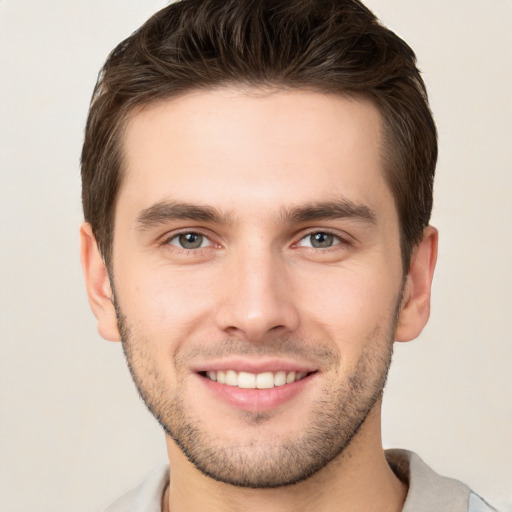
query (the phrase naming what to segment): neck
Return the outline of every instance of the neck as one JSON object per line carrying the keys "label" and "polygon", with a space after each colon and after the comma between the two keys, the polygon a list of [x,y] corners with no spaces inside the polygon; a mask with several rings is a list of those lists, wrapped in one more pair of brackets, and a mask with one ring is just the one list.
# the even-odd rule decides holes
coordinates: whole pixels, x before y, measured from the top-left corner
{"label": "neck", "polygon": [[265,510],[267,512],[304,512],[312,510],[316,512],[327,512],[343,510],[349,512],[377,511],[382,512],[400,512],[407,493],[407,487],[397,479],[387,463],[382,446],[380,432],[380,404],[376,405],[359,431],[342,453],[322,469],[306,480],[297,484],[273,489],[255,489],[241,488],[215,481],[199,472],[186,458],[170,438],[167,439],[168,451],[171,469],[171,481],[164,497],[164,512],[197,512],[205,510],[212,512],[248,512]]}

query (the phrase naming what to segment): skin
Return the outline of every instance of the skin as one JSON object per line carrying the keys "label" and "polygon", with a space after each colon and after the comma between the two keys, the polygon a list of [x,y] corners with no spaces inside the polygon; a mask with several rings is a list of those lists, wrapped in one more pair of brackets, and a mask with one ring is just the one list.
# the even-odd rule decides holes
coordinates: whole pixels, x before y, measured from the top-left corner
{"label": "skin", "polygon": [[[380,433],[380,401],[393,341],[408,341],[418,336],[428,319],[431,283],[437,252],[437,231],[429,226],[413,254],[407,277],[402,272],[398,218],[393,198],[383,176],[381,118],[371,102],[309,92],[279,92],[224,88],[208,92],[195,92],[135,112],[127,126],[124,143],[125,174],[116,205],[113,252],[112,284],[88,224],[82,226],[82,259],[89,297],[102,337],[115,341],[123,339],[128,362],[141,394],[165,428],[172,478],[162,503],[174,512],[188,510],[363,510],[400,511],[407,491],[385,462]],[[306,369],[310,373],[289,399],[267,402],[250,394],[234,404],[198,371],[254,367],[254,373],[281,365]],[[312,446],[323,460],[307,474],[297,461],[283,459],[283,446],[292,446],[294,453]],[[323,427],[322,439],[340,425],[344,426],[325,446],[303,436]],[[199,233],[204,237],[198,249],[182,248],[183,233]],[[315,232],[333,235],[323,247],[313,247]],[[234,472],[214,459],[219,454],[232,465],[242,461]],[[199,438],[186,439],[191,424]],[[275,481],[279,487],[263,488],[263,482]]]}

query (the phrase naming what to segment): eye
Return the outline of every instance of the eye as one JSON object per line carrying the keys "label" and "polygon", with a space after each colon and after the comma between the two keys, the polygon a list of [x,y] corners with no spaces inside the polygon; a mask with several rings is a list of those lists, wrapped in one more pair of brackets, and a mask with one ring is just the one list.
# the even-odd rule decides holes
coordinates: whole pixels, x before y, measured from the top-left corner
{"label": "eye", "polygon": [[311,233],[301,239],[297,245],[301,247],[309,247],[317,249],[322,249],[329,248],[342,243],[342,239],[334,234],[327,232],[321,232],[317,232]]}
{"label": "eye", "polygon": [[210,246],[211,244],[210,240],[205,236],[200,233],[194,232],[184,232],[176,235],[169,239],[167,243],[178,247],[183,249],[190,250],[197,249]]}

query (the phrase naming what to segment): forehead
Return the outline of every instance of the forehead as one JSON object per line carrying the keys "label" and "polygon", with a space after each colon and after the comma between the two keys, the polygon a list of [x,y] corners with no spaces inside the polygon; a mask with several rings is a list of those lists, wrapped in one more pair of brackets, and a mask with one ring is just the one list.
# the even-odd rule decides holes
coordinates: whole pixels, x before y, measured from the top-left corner
{"label": "forehead", "polygon": [[390,201],[391,197],[383,176],[382,143],[382,125],[380,113],[370,101],[348,97],[301,91],[262,92],[258,90],[224,88],[211,91],[193,92],[180,97],[161,102],[134,113],[127,123],[123,143],[124,177],[119,196],[120,204],[124,199],[141,210],[158,201],[171,200],[205,204],[226,209],[242,209],[247,212],[286,207],[292,204],[345,197],[359,203]]}

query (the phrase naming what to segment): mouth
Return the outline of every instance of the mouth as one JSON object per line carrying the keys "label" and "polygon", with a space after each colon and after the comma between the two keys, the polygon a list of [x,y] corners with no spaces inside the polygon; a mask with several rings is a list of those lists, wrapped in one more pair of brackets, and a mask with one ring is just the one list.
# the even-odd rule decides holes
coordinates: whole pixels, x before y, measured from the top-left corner
{"label": "mouth", "polygon": [[243,389],[270,389],[276,387],[284,386],[287,384],[292,384],[303,379],[314,372],[287,371],[283,370],[275,372],[270,372],[252,373],[243,371],[227,370],[219,370],[217,371],[209,371],[201,372],[201,375],[211,381],[226,385]]}
{"label": "mouth", "polygon": [[225,363],[219,368],[202,369],[196,373],[205,388],[216,398],[236,409],[248,411],[270,411],[285,406],[285,404],[302,395],[305,390],[310,388],[313,382],[317,380],[319,371],[302,368],[281,368],[276,364],[255,368],[240,368],[236,370]]}

